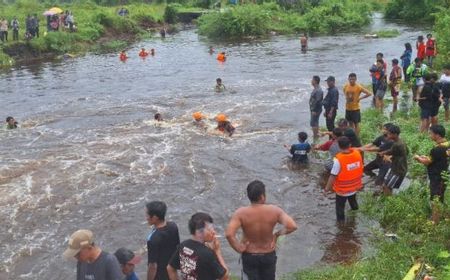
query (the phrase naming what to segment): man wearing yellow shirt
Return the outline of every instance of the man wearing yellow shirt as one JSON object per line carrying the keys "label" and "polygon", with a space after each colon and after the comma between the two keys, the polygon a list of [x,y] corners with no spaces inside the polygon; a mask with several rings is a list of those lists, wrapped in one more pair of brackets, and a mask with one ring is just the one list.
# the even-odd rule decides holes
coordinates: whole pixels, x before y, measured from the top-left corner
{"label": "man wearing yellow shirt", "polygon": [[[346,112],[345,117],[349,123],[351,127],[355,130],[356,134],[359,135],[360,129],[359,124],[361,120],[360,109],[360,100],[364,99],[372,95],[372,93],[360,85],[361,84],[356,83],[357,77],[355,73],[350,73],[348,79],[348,83],[344,86],[343,90],[346,101]],[[361,96],[362,92],[365,95]]]}

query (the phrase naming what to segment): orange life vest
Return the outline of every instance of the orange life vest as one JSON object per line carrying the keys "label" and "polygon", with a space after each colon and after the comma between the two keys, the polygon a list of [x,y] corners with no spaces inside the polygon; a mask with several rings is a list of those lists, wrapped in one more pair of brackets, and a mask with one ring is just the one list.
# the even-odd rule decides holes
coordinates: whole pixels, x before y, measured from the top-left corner
{"label": "orange life vest", "polygon": [[149,53],[145,51],[141,51],[139,54],[140,57],[145,57],[149,55]]}
{"label": "orange life vest", "polygon": [[349,193],[358,191],[362,186],[363,164],[361,154],[358,150],[350,149],[350,153],[340,153],[336,154],[336,158],[339,162],[341,167],[333,186],[333,190],[337,193]]}
{"label": "orange life vest", "polygon": [[219,61],[224,62],[226,59],[225,55],[221,53],[219,53],[217,57],[217,61],[218,59]]}
{"label": "orange life vest", "polygon": [[127,58],[126,54],[121,53],[120,55],[120,59],[121,61],[125,61],[128,57]]}

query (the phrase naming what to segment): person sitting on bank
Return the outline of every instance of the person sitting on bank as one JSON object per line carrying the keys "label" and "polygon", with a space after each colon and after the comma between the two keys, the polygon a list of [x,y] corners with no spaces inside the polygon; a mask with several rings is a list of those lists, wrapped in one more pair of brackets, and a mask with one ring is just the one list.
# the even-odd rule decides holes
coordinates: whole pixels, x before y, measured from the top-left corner
{"label": "person sitting on bank", "polygon": [[148,56],[150,54],[144,49],[146,48],[141,48],[141,52],[140,50],[139,55],[141,58],[144,58]]}
{"label": "person sitting on bank", "polygon": [[361,154],[358,150],[350,148],[351,146],[350,140],[345,135],[337,139],[340,150],[333,160],[333,164],[330,177],[329,178],[326,186],[326,190],[329,191],[333,190],[336,194],[336,213],[337,221],[341,222],[345,221],[345,206],[347,199],[352,210],[358,210],[358,204],[356,198],[356,194],[362,187],[363,163]]}
{"label": "person sitting on bank", "polygon": [[305,132],[299,132],[298,135],[299,144],[294,144],[290,146],[286,144],[283,146],[288,149],[292,156],[292,161],[296,163],[300,163],[304,164],[308,163],[308,155],[307,155],[311,150],[311,145],[306,141],[307,139],[307,133]]}
{"label": "person sitting on bank", "polygon": [[139,280],[134,270],[135,270],[135,266],[138,265],[141,261],[141,257],[137,255],[134,254],[131,250],[124,248],[119,248],[114,254],[118,261],[121,266],[122,272],[125,276],[124,280]]}
{"label": "person sitting on bank", "polygon": [[220,132],[227,133],[230,138],[233,134],[235,130],[235,128],[227,118],[228,117],[224,114],[218,114],[216,117],[217,125],[216,129],[220,131]]}
{"label": "person sitting on bank", "polygon": [[14,129],[18,128],[18,123],[13,117],[9,116],[6,119],[6,128],[9,129]]}
{"label": "person sitting on bank", "polygon": [[218,93],[223,92],[227,89],[226,88],[224,84],[223,85],[222,80],[221,78],[217,78],[216,81],[215,91]]}

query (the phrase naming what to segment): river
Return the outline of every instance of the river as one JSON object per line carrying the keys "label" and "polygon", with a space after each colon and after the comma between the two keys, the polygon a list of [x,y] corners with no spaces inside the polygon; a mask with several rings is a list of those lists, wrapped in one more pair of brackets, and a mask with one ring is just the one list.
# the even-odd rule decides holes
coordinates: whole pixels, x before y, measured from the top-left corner
{"label": "river", "polygon": [[[103,249],[112,252],[123,246],[136,250],[145,245],[145,239],[149,231],[144,210],[146,201],[163,200],[168,204],[167,218],[178,223],[182,239],[188,238],[187,221],[195,211],[205,211],[211,214],[221,236],[232,212],[242,205],[248,205],[245,190],[250,180],[259,179],[266,184],[268,201],[280,206],[295,218],[300,228],[280,243],[278,253],[278,276],[316,264],[346,261],[358,257],[365,249],[370,232],[369,226],[360,216],[344,230],[336,228],[333,196],[324,194],[318,184],[321,176],[322,160],[312,157],[310,166],[302,170],[290,170],[284,143],[295,143],[297,133],[302,130],[310,132],[308,103],[311,77],[318,74],[324,80],[329,75],[335,75],[340,89],[351,71],[357,73],[361,83],[370,84],[368,72],[377,52],[383,52],[388,61],[402,54],[404,42],[415,42],[417,30],[393,23],[387,23],[377,14],[370,28],[365,31],[393,28],[400,30],[402,35],[391,39],[364,39],[362,33],[310,38],[309,51],[303,55],[299,50],[298,36],[274,36],[269,39],[250,42],[214,44],[216,50],[226,50],[229,58],[223,65],[207,52],[211,42],[198,37],[194,30],[183,31],[164,40],[154,39],[140,42],[127,51],[131,58],[122,64],[116,54],[102,55],[87,55],[76,59],[19,66],[1,74],[2,118],[12,114],[20,123],[21,129],[0,132],[0,219],[2,223],[0,234],[0,279],[65,279],[74,277],[75,265],[62,258],[69,234],[80,228],[89,228],[95,233],[97,242]],[[198,110],[212,118],[221,111],[240,124],[232,139],[206,133],[193,126],[190,115]],[[240,275],[238,256],[222,237],[224,256],[234,275]],[[157,56],[142,60],[136,55],[141,47],[155,48]],[[228,89],[227,93],[215,94],[213,88],[217,77],[222,78]],[[152,119],[155,112],[160,112],[166,121],[158,126]],[[137,267],[138,274],[144,279],[145,263]]]}

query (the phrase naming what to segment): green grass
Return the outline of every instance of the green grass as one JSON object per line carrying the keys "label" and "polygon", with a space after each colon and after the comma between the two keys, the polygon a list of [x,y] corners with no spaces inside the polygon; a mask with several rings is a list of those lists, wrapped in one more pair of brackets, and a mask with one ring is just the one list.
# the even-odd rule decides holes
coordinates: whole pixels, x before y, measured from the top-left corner
{"label": "green grass", "polygon": [[[341,265],[327,266],[321,265],[292,274],[286,276],[285,279],[306,279],[311,280],[318,279],[374,279],[395,280],[402,279],[416,260],[421,260],[432,266],[434,270],[430,273],[440,279],[450,279],[450,260],[448,252],[450,245],[450,194],[446,196],[446,205],[443,209],[445,218],[437,225],[433,225],[429,220],[430,213],[428,184],[424,166],[409,160],[409,170],[410,184],[408,188],[396,195],[389,197],[374,197],[369,193],[361,194],[360,213],[367,219],[372,219],[379,222],[381,229],[375,229],[371,243],[377,252],[373,255],[365,255],[358,261],[350,265]],[[405,113],[400,111],[394,115],[390,121],[400,125],[402,131],[400,136],[407,144],[410,150],[410,160],[414,154],[428,154],[433,144],[427,135],[418,132],[419,114],[417,107]],[[389,119],[372,108],[362,113],[361,139],[363,143],[370,143],[378,134],[380,125]],[[400,237],[396,242],[385,237],[383,232],[395,233]],[[450,133],[450,126],[446,124],[446,129]]]}
{"label": "green grass", "polygon": [[381,30],[372,32],[373,34],[377,34],[379,38],[392,38],[396,37],[400,35],[400,31],[399,31],[396,29],[390,29],[386,30]]}

